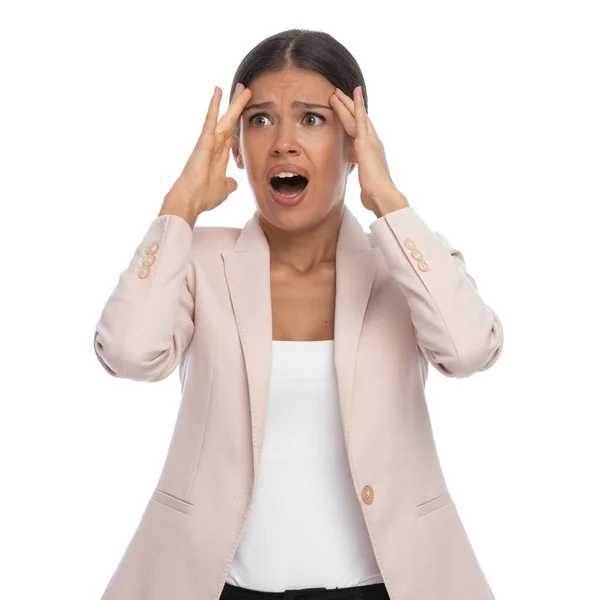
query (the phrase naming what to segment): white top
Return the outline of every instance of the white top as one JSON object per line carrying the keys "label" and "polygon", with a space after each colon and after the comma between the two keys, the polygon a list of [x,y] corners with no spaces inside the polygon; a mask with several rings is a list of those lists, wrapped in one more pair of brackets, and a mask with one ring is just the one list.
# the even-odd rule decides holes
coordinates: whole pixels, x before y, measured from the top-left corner
{"label": "white top", "polygon": [[281,592],[287,589],[349,587],[383,582],[353,483],[344,442],[333,353],[333,340],[318,341],[273,341],[272,370],[263,444],[255,498],[226,580],[228,584],[266,592]]}

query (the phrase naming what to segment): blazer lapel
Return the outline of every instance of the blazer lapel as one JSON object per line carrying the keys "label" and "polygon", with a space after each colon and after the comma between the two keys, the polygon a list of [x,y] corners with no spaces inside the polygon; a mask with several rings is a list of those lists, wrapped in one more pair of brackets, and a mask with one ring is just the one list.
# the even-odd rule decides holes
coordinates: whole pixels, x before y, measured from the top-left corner
{"label": "blazer lapel", "polygon": [[[272,321],[270,273],[270,250],[256,211],[243,228],[233,250],[221,253],[244,358],[249,391],[253,446],[254,481],[252,495],[256,488],[256,484],[270,384],[272,353]],[[379,248],[370,246],[367,234],[351,211],[344,205],[342,220],[336,251],[336,285],[334,339],[334,359],[338,385],[340,408],[346,446],[349,452],[348,432],[352,408],[354,370],[359,340],[365,313],[381,254]]]}

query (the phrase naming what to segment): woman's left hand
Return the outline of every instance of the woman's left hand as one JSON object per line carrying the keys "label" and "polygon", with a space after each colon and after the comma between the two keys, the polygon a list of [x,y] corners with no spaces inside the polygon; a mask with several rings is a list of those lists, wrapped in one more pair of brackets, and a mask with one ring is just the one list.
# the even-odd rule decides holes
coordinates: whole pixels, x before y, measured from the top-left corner
{"label": "woman's left hand", "polygon": [[383,144],[378,136],[372,123],[366,112],[361,87],[357,86],[354,90],[354,101],[337,88],[330,99],[330,103],[336,112],[346,131],[353,139],[357,162],[358,174],[361,191],[361,202],[367,209],[377,212],[379,204],[387,198],[400,194],[392,181],[385,155]]}

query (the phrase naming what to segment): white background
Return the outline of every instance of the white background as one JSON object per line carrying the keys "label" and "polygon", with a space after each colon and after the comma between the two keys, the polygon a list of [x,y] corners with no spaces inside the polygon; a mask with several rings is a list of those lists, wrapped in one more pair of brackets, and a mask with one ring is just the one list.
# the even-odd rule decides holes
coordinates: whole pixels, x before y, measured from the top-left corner
{"label": "white background", "polygon": [[[264,38],[291,27],[328,31],[355,55],[366,78],[370,116],[383,141],[394,181],[420,216],[461,250],[483,298],[498,314],[506,331],[504,353],[493,369],[462,380],[449,379],[430,368],[427,396],[445,477],[482,567],[498,600],[598,598],[599,533],[598,428],[600,328],[598,324],[599,80],[599,24],[591,2],[476,1],[388,3],[177,2],[155,3],[123,1],[6,3],[1,10],[2,93],[0,99],[2,310],[0,449],[2,458],[0,544],[3,599],[60,598],[64,600],[100,597],[133,532],[161,470],[179,405],[179,375],[151,385],[110,377],[98,363],[92,345],[95,324],[104,305],[199,136],[215,84],[223,88],[222,116],[235,70],[246,53]],[[244,226],[256,208],[245,174],[230,161],[228,171],[240,188],[196,225]],[[349,179],[346,203],[367,230],[375,215],[361,205],[356,169]]]}

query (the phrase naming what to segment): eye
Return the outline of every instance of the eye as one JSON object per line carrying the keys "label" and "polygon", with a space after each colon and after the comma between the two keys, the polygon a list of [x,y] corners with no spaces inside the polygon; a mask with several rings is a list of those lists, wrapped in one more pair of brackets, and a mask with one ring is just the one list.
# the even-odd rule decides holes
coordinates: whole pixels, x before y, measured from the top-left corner
{"label": "eye", "polygon": [[248,123],[251,124],[258,118],[268,118],[264,113],[260,113],[252,116],[248,119]]}
{"label": "eye", "polygon": [[317,113],[311,112],[307,113],[306,113],[305,117],[315,117],[319,118],[324,122],[326,122],[326,118],[321,115]]}
{"label": "eye", "polygon": [[[306,117],[316,117],[320,119],[324,122],[326,122],[327,121],[325,117],[317,113],[311,112],[307,112],[309,113],[305,113],[303,118],[306,119]],[[248,119],[248,123],[252,124],[257,118],[265,118],[269,119],[265,113],[259,113],[257,114],[252,116]],[[313,126],[309,126],[311,127],[315,127],[314,124]]]}

